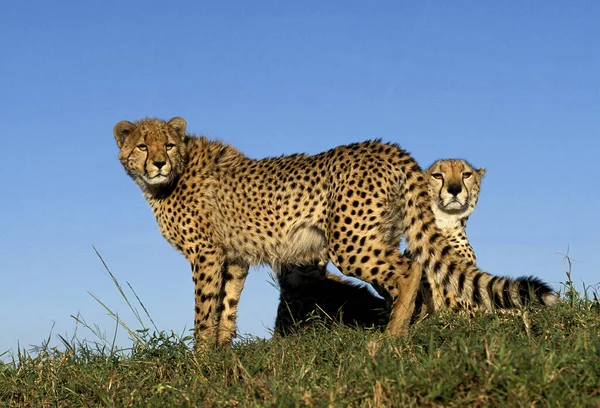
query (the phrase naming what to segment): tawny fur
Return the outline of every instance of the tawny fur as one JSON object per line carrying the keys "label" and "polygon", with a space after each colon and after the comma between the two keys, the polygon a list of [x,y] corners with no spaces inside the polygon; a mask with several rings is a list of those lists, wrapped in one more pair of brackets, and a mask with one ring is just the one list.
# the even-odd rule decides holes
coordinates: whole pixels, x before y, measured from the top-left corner
{"label": "tawny fur", "polygon": [[[156,119],[145,119],[134,123],[123,121],[114,126],[114,136],[120,149],[119,158],[126,171],[141,188],[155,215],[162,235],[185,255],[191,264],[195,290],[195,339],[228,344],[234,335],[237,306],[249,265],[267,263],[273,266],[307,264],[316,259],[323,263],[330,260],[344,273],[381,286],[390,293],[394,303],[388,329],[394,335],[406,335],[423,271],[433,282],[452,284],[461,298],[491,309],[521,302],[519,282],[491,276],[458,255],[435,225],[426,181],[417,163],[397,145],[371,141],[341,146],[314,156],[301,154],[258,160],[248,158],[231,146],[201,137],[185,136],[186,122],[179,117],[166,122]],[[504,298],[491,300],[480,293],[494,286],[503,287]],[[403,233],[413,260],[407,259],[398,250]],[[554,294],[545,292],[535,295],[549,300]]]}

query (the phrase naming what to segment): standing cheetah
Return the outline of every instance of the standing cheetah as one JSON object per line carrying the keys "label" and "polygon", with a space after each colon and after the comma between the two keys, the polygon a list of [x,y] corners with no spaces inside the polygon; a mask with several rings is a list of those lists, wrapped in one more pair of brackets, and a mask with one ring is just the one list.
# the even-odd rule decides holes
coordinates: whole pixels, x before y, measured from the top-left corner
{"label": "standing cheetah", "polygon": [[[139,186],[154,212],[162,235],[190,261],[195,289],[195,337],[197,346],[200,340],[228,344],[234,336],[237,306],[249,266],[253,264],[268,263],[277,270],[283,265],[303,265],[318,259],[321,263],[331,260],[344,274],[383,286],[390,294],[394,302],[388,330],[394,335],[406,335],[423,271],[438,284],[454,282],[459,296],[490,309],[511,304],[522,304],[524,291],[529,293],[529,281],[511,281],[484,273],[458,255],[436,227],[430,205],[427,184],[417,163],[397,145],[371,141],[341,146],[313,156],[301,154],[256,160],[248,158],[234,148],[221,142],[186,135],[186,121],[177,117],[167,122],[151,118],[135,122],[121,121],[114,126],[114,134],[119,150],[119,158],[126,171]],[[543,303],[551,303],[556,296],[544,286],[535,293]],[[399,251],[399,244],[403,233],[413,260],[406,259]],[[496,287],[502,288],[503,298],[492,299],[481,294]]]}
{"label": "standing cheetah", "polygon": [[[378,287],[373,288],[380,293],[381,298],[374,295],[367,287],[343,280],[318,265],[305,265],[307,266],[283,268],[279,276],[280,300],[276,317],[274,332],[284,335],[297,327],[309,325],[313,315],[321,316],[324,322],[340,322],[345,324],[366,327],[386,325],[388,321],[391,307],[387,294]],[[477,204],[481,182],[485,169],[475,170],[466,160],[452,159],[444,159],[437,161],[424,172],[429,188],[429,192],[436,225],[454,248],[458,254],[475,263],[475,255],[466,235],[466,222]],[[422,317],[446,306],[457,307],[452,288],[439,286],[434,282],[429,282],[425,273],[417,297],[417,306],[413,318]]]}

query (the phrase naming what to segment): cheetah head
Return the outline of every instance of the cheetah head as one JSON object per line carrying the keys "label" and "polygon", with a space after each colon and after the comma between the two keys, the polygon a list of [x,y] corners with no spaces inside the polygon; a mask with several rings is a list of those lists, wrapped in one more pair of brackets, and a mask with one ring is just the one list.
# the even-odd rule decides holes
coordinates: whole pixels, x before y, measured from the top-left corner
{"label": "cheetah head", "polygon": [[126,171],[145,192],[156,192],[173,183],[183,171],[186,161],[185,137],[186,123],[184,119],[176,117],[167,122],[156,119],[145,119],[132,123],[128,121],[121,121],[114,126],[114,135],[117,145],[120,149],[119,158]]}
{"label": "cheetah head", "polygon": [[447,216],[454,216],[462,218],[468,217],[474,209],[477,202],[480,189],[481,180],[485,172],[485,168],[477,169],[473,168],[469,163],[464,160],[454,159],[444,159],[436,162],[424,172],[429,184],[429,193],[432,200],[432,206],[437,219],[438,215]]}

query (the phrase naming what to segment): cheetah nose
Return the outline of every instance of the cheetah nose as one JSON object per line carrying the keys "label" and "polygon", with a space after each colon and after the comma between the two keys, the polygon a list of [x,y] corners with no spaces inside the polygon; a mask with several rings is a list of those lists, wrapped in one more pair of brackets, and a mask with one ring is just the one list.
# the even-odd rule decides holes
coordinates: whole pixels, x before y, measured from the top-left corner
{"label": "cheetah nose", "polygon": [[456,197],[462,190],[462,186],[459,184],[452,184],[454,185],[449,185],[447,191],[452,195]]}
{"label": "cheetah nose", "polygon": [[166,163],[166,161],[154,161],[153,164],[160,170]]}

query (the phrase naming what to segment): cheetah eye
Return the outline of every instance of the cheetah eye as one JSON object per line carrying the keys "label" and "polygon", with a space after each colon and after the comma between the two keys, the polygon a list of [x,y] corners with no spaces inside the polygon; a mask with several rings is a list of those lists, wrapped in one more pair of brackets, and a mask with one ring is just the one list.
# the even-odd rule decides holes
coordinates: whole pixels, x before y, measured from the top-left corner
{"label": "cheetah eye", "polygon": [[462,176],[464,178],[462,179],[467,179],[471,177],[472,175],[472,173],[470,172],[464,172]]}
{"label": "cheetah eye", "polygon": [[434,179],[439,180],[443,180],[443,175],[440,173],[433,173],[432,176]]}
{"label": "cheetah eye", "polygon": [[139,144],[138,146],[137,144],[137,148],[141,151],[146,151],[147,149],[147,145],[143,144]]}
{"label": "cheetah eye", "polygon": [[172,143],[168,143],[165,145],[166,149],[167,150],[172,150],[176,145]]}

